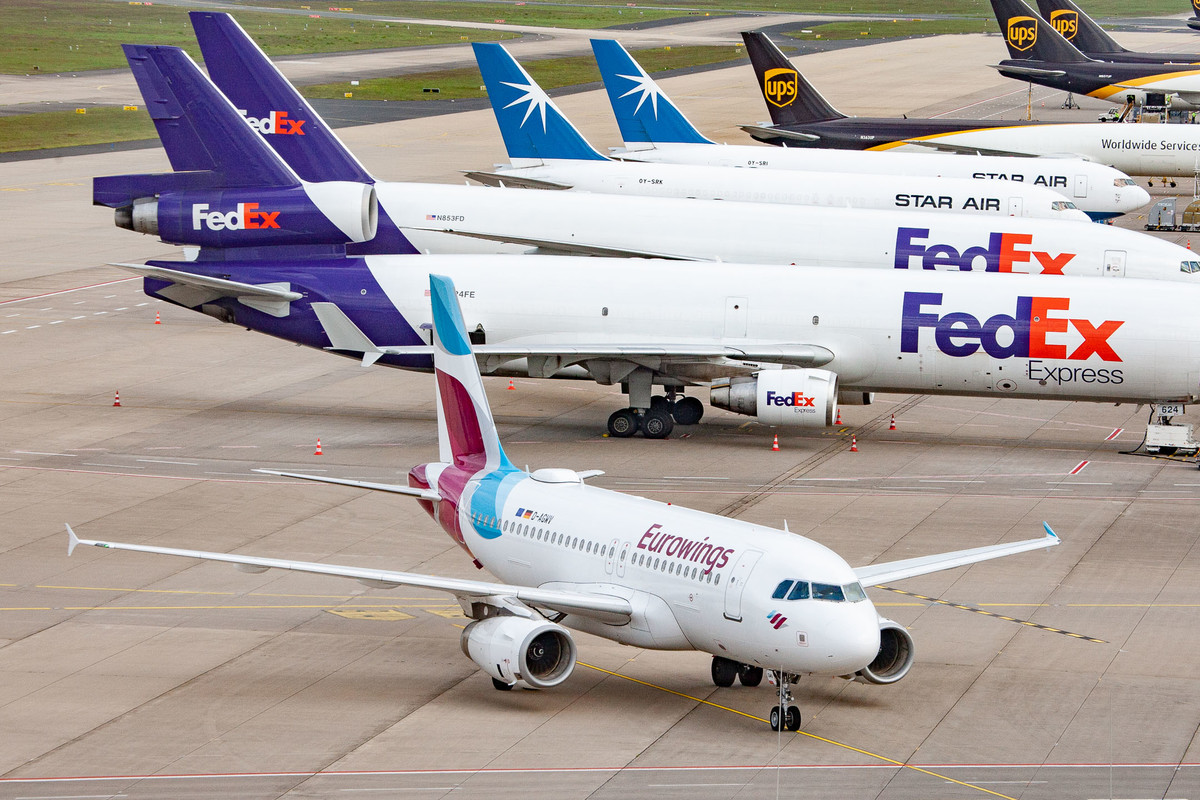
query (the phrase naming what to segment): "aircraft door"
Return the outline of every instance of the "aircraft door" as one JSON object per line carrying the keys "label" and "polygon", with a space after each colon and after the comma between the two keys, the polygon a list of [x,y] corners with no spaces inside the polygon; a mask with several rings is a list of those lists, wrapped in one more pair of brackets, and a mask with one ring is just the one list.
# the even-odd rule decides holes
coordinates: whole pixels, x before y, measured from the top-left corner
{"label": "aircraft door", "polygon": [[605,573],[611,575],[613,572],[616,559],[617,547],[619,543],[619,539],[613,539],[610,543],[606,550],[606,554]]}
{"label": "aircraft door", "polygon": [[1076,175],[1074,178],[1074,196],[1077,198],[1083,198],[1087,196],[1088,192],[1088,180],[1086,175]]}
{"label": "aircraft door", "polygon": [[748,300],[744,297],[726,297],[725,314],[724,336],[730,338],[742,338],[746,336],[747,328]]}
{"label": "aircraft door", "polygon": [[1023,199],[1018,196],[1016,197],[1010,197],[1008,204],[1008,216],[1020,217],[1023,216]]}
{"label": "aircraft door", "polygon": [[744,552],[730,573],[726,590],[724,615],[726,619],[740,622],[742,618],[741,609],[742,596],[750,574],[762,555],[763,551],[749,550]]}
{"label": "aircraft door", "polygon": [[1113,250],[1105,251],[1104,266],[1104,276],[1111,277],[1125,277],[1126,251]]}
{"label": "aircraft door", "polygon": [[618,577],[624,577],[630,548],[630,542],[626,541],[621,547],[616,567]]}

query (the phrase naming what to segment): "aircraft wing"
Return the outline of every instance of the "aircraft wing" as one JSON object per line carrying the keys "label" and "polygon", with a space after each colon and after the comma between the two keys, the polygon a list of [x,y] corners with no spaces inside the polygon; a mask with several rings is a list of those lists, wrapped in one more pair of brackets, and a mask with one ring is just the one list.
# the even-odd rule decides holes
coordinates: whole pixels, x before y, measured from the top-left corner
{"label": "aircraft wing", "polygon": [[484,185],[504,188],[511,187],[551,190],[566,190],[571,189],[573,185],[565,183],[526,177],[500,172],[464,171],[463,174],[468,178]]}
{"label": "aircraft wing", "polygon": [[1001,64],[999,65],[988,65],[993,68],[1003,72],[1007,72],[1032,78],[1047,78],[1062,77],[1066,75],[1066,70],[1051,70],[1020,66],[1012,64]]}
{"label": "aircraft wing", "polygon": [[190,307],[194,307],[222,297],[231,297],[252,308],[277,317],[286,317],[290,312],[290,302],[301,299],[304,295],[291,291],[290,283],[249,284],[148,265],[124,263],[111,263],[110,265],[131,271],[146,277],[170,282],[174,285],[159,290],[157,294]]}
{"label": "aircraft wing", "polygon": [[[830,363],[836,355],[823,346],[798,343],[757,343],[749,345],[732,345],[717,343],[649,343],[575,342],[559,344],[517,344],[473,345],[472,349],[480,363],[495,365],[520,358],[539,357],[559,360],[561,366],[590,359],[613,359],[656,358],[666,360],[695,359],[723,359],[814,367]],[[313,302],[312,307],[331,342],[330,349],[363,353],[363,365],[368,367],[384,355],[431,355],[434,349],[429,345],[407,345],[397,346],[377,345],[333,302]]]}
{"label": "aircraft wing", "polygon": [[789,139],[809,143],[818,141],[822,138],[815,134],[792,131],[771,126],[763,125],[740,125],[739,127],[754,138],[761,138],[759,137]]}
{"label": "aircraft wing", "polygon": [[872,565],[855,569],[856,575],[864,586],[876,586],[890,582],[1006,556],[1058,545],[1061,541],[1048,524],[1043,523],[1047,536],[1035,539],[983,547]]}
{"label": "aircraft wing", "polygon": [[79,544],[102,548],[159,554],[230,563],[250,572],[261,572],[274,568],[302,572],[352,578],[371,586],[388,587],[405,586],[444,592],[461,599],[479,599],[494,596],[511,597],[532,606],[593,618],[612,624],[627,623],[632,613],[630,602],[618,596],[544,589],[471,580],[445,578],[420,574],[272,558],[133,544],[82,539],[67,525],[69,537],[68,552],[69,556]]}
{"label": "aircraft wing", "polygon": [[1040,155],[1035,153],[984,147],[955,144],[936,139],[924,140],[909,139],[904,140],[904,144],[925,147],[935,150],[957,154],[1032,158]]}

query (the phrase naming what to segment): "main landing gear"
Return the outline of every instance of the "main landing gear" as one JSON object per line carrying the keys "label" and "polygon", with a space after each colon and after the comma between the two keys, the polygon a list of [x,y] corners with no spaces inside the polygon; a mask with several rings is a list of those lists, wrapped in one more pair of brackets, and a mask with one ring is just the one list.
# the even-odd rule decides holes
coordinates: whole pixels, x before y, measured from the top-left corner
{"label": "main landing gear", "polygon": [[[770,712],[770,722],[772,730],[779,731],[781,724],[788,731],[799,731],[802,721],[800,712],[797,706],[789,705],[793,699],[790,689],[790,684],[799,678],[794,675],[773,670],[768,673],[770,684],[779,686],[779,702]],[[731,687],[737,679],[743,686],[751,687],[758,686],[764,677],[764,669],[753,665],[744,664],[719,656],[713,656],[711,671],[714,684],[719,687]]]}
{"label": "main landing gear", "polygon": [[609,435],[619,438],[628,438],[633,436],[640,430],[647,439],[664,439],[672,432],[674,425],[693,425],[699,422],[704,412],[703,402],[693,397],[681,397],[676,401],[673,391],[669,396],[654,396],[651,400],[650,407],[643,412],[635,408],[620,409],[611,415],[607,424]]}

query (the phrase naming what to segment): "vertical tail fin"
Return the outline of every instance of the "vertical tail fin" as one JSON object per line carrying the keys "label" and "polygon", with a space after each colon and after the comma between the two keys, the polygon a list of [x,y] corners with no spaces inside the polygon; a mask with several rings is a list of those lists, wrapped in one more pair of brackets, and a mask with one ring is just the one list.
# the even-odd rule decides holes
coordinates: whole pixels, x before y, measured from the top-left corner
{"label": "vertical tail fin", "polygon": [[[314,182],[342,181],[369,184],[376,183],[372,176],[230,14],[195,10],[189,14],[212,81],[229,99],[243,118],[243,125],[258,130],[270,146],[303,180]],[[406,238],[384,208],[379,208],[377,234],[368,242],[348,245],[347,252],[351,255],[389,254],[414,254],[419,252]]]}
{"label": "vertical tail fin", "polygon": [[172,167],[178,172],[213,172],[225,188],[299,186],[299,177],[246,124],[237,111],[204,75],[187,53],[178,47],[125,45],[123,49]]}
{"label": "vertical tail fin", "polygon": [[450,453],[442,452],[441,460],[462,467],[480,470],[515,469],[503,451],[493,419],[476,360],[472,351],[453,282],[446,276],[430,275],[430,287],[434,340],[434,367],[437,381],[439,440],[443,448],[449,446]]}
{"label": "vertical tail fin", "polygon": [[1012,60],[1033,60],[1064,63],[1081,63],[1092,61],[1060,35],[1022,0],[991,0],[992,7]]}
{"label": "vertical tail fin", "polygon": [[1085,53],[1096,54],[1117,54],[1130,52],[1117,42],[1071,0],[1038,0],[1038,6],[1041,16],[1061,35],[1074,46]]}
{"label": "vertical tail fin", "polygon": [[680,143],[714,144],[695,128],[624,48],[617,41],[592,39],[591,43],[596,60],[625,144],[632,148],[655,144]]}
{"label": "vertical tail fin", "polygon": [[556,159],[581,160],[608,160],[589,144],[542,89],[499,43],[473,43],[475,57],[487,88],[488,95],[510,159],[514,166],[529,166]]}
{"label": "vertical tail fin", "polygon": [[794,67],[785,54],[763,32],[742,32],[742,36],[772,121],[777,126],[798,125],[847,117],[835,109]]}

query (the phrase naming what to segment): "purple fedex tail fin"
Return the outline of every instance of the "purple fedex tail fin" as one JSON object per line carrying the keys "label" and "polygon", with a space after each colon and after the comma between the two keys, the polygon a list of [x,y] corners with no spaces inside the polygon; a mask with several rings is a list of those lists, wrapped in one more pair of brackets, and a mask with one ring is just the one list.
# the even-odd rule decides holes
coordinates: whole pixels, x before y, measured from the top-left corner
{"label": "purple fedex tail fin", "polygon": [[[190,16],[211,80],[233,104],[249,126],[262,134],[268,144],[304,181],[347,181],[372,184],[375,180],[238,23],[227,13],[195,11]],[[413,254],[418,252],[381,207],[376,235],[370,242],[347,245],[347,253],[354,255],[387,254]]]}

